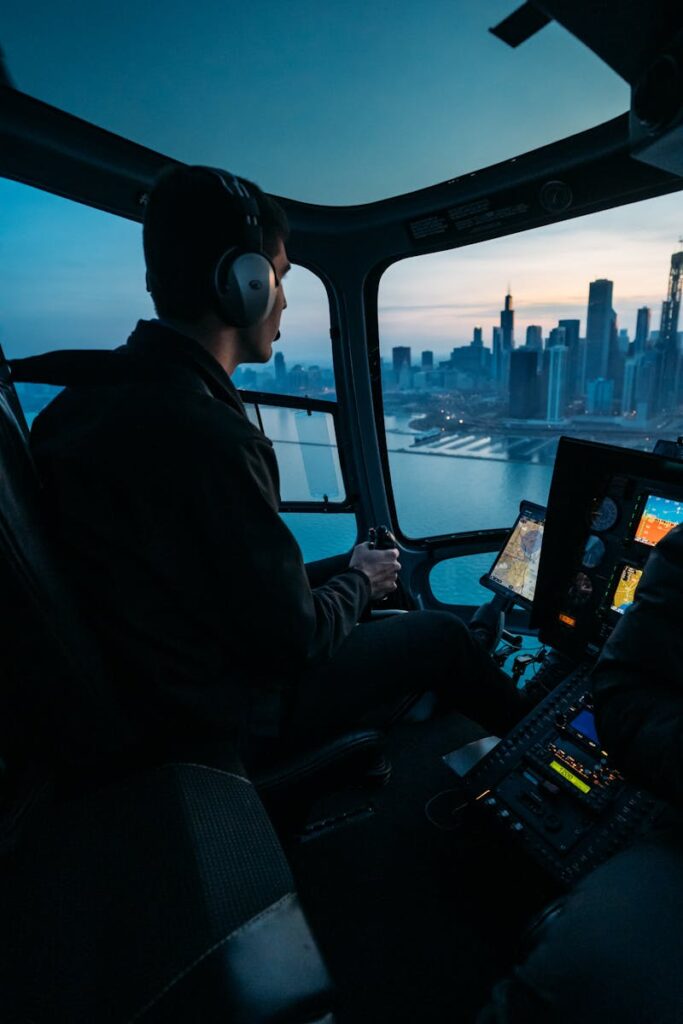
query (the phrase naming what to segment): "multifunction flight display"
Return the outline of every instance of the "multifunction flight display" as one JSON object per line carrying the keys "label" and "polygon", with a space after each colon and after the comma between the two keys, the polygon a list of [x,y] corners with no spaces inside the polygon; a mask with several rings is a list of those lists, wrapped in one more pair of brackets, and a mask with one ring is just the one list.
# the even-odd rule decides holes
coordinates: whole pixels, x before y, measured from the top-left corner
{"label": "multifunction flight display", "polygon": [[532,618],[532,623],[539,626],[541,639],[561,652],[574,657],[598,651],[618,621],[632,605],[648,559],[655,545],[683,521],[683,463],[656,455],[618,447],[562,438],[559,446],[550,494]]}

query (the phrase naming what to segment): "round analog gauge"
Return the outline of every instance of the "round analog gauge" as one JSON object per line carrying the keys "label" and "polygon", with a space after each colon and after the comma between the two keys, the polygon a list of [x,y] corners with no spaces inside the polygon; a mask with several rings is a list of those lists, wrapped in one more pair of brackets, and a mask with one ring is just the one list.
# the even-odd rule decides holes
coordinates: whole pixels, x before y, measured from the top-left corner
{"label": "round analog gauge", "polygon": [[608,530],[616,523],[618,516],[618,507],[615,501],[611,497],[606,497],[601,500],[595,499],[591,513],[591,525],[594,530],[601,532]]}
{"label": "round analog gauge", "polygon": [[602,540],[596,536],[590,535],[587,540],[582,558],[582,565],[587,568],[595,568],[600,564],[605,554],[605,546]]}
{"label": "round analog gauge", "polygon": [[589,577],[585,574],[581,572],[577,574],[568,591],[568,600],[572,608],[577,608],[586,604],[591,598],[593,591],[592,583]]}

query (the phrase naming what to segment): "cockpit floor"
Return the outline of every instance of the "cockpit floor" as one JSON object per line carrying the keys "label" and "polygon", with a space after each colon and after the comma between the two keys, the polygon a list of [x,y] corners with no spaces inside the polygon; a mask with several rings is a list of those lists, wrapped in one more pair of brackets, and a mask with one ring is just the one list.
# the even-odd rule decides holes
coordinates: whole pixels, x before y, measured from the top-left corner
{"label": "cockpit floor", "polygon": [[452,813],[465,800],[458,780],[443,763],[440,756],[483,734],[479,726],[456,714],[424,723],[399,725],[387,742],[393,770],[389,784],[379,790],[357,789],[329,795],[312,809],[311,820],[325,820],[329,823],[307,840],[288,842],[288,851],[305,909],[339,991],[338,1017],[341,1022],[473,1022],[496,979],[513,965],[525,924],[557,893],[523,852],[489,834],[472,811]]}

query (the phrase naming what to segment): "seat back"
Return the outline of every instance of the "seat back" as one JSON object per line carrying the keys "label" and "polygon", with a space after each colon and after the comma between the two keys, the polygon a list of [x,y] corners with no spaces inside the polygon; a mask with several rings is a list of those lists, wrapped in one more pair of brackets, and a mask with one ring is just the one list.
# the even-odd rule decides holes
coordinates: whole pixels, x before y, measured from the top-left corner
{"label": "seat back", "polygon": [[233,1022],[247,1024],[331,1021],[331,982],[302,912],[282,849],[251,783],[240,774],[196,765],[165,765],[44,808],[27,825],[9,874],[0,875],[0,896],[6,924],[0,931],[0,1002],[3,1020],[53,1024],[76,1022],[164,1024]]}

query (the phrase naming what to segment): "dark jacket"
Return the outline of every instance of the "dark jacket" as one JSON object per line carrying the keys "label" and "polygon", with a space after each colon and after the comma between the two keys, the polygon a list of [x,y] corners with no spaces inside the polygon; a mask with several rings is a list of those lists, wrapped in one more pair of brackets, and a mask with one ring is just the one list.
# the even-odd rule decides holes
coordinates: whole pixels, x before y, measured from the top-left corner
{"label": "dark jacket", "polygon": [[598,727],[606,748],[631,779],[647,786],[653,793],[683,806],[683,525],[670,532],[651,553],[632,605],[615,628],[604,648],[593,674]]}
{"label": "dark jacket", "polygon": [[248,418],[238,392],[221,366],[197,343],[158,322],[140,322],[126,345],[116,351],[116,383],[103,382],[65,389],[34,422],[31,440],[49,509],[80,602],[98,636],[128,710],[142,728],[147,743],[151,734],[164,742],[199,736],[276,735],[282,714],[300,672],[331,659],[354,626],[371,596],[365,574],[347,570],[313,591],[309,585],[300,549],[279,515],[279,477],[272,444]]}

